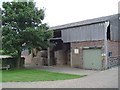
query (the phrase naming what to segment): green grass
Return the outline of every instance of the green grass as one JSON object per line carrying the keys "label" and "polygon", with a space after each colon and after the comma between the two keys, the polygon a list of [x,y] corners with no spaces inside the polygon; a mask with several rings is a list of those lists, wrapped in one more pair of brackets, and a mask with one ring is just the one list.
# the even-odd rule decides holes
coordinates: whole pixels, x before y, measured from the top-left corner
{"label": "green grass", "polygon": [[[2,82],[25,82],[40,81],[47,81],[62,80],[73,79],[82,77],[84,77],[80,75],[68,74],[60,73],[52,72],[41,70],[27,69],[21,69],[17,70],[2,70]],[[1,74],[1,70],[0,72]]]}

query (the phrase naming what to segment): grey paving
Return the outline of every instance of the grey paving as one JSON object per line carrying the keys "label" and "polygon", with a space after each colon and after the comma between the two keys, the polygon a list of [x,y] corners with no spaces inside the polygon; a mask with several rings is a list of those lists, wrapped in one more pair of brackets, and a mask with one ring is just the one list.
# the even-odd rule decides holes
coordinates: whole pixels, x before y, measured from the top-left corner
{"label": "grey paving", "polygon": [[30,66],[26,68],[31,68],[32,70],[32,68],[36,69],[40,69],[49,71],[54,72],[58,72],[72,74],[85,75],[90,75],[101,71],[91,70],[85,70],[78,68],[72,68],[68,66],[44,66],[38,67],[34,66]]}
{"label": "grey paving", "polygon": [[[108,70],[102,71],[96,71],[86,70],[88,71],[84,70],[80,70],[76,69],[72,68],[59,68],[57,69],[56,67],[56,69],[53,67],[47,69],[47,67],[43,67],[42,69],[53,71],[65,72],[66,73],[81,74],[87,74],[88,76],[82,78],[76,79],[67,80],[51,81],[47,81],[31,82],[12,82],[2,83],[2,87],[5,88],[118,88],[118,67],[113,68]],[[40,68],[35,68],[38,69]],[[78,72],[76,71],[78,70]]]}

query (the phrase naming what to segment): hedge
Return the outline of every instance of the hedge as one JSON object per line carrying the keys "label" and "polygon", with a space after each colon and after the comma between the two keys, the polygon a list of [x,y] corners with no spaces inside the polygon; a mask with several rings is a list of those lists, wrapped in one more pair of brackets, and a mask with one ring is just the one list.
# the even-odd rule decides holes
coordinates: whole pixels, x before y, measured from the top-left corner
{"label": "hedge", "polygon": [[[2,59],[2,66],[5,66],[10,65],[10,68],[16,68],[17,66],[17,59],[14,57],[15,58],[11,57],[9,58],[4,58],[0,59],[1,61]],[[24,57],[21,58],[21,62],[20,66],[23,67],[24,67],[25,59]]]}

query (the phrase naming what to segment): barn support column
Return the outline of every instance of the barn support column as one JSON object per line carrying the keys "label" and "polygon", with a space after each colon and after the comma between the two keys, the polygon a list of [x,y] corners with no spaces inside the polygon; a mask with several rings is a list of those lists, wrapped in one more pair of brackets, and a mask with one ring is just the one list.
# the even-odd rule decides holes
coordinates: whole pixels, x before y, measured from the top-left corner
{"label": "barn support column", "polygon": [[[48,58],[47,62],[48,60],[48,66],[50,66],[50,47],[48,47],[47,50],[47,60]],[[48,39],[48,43],[50,43],[50,39]]]}
{"label": "barn support column", "polygon": [[106,21],[105,24],[105,35],[104,42],[104,46],[105,52],[104,50],[105,54],[105,69],[109,68],[108,67],[108,60],[107,59],[108,53],[107,40],[107,29],[109,25],[109,21]]}
{"label": "barn support column", "polygon": [[70,67],[73,67],[72,61],[73,63],[72,58],[72,43],[70,43]]}
{"label": "barn support column", "polygon": [[50,66],[50,47],[48,47],[47,51],[48,49],[48,66]]}

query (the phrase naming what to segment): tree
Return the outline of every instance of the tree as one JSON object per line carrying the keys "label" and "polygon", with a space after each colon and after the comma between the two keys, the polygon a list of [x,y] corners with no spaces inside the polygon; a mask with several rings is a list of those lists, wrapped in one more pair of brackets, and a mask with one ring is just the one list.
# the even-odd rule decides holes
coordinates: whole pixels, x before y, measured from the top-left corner
{"label": "tree", "polygon": [[44,9],[39,9],[35,7],[35,3],[30,1],[23,2],[19,2],[15,1],[16,2],[3,2],[2,19],[2,43],[3,49],[5,53],[5,54],[9,54],[17,57],[17,68],[20,68],[21,54],[23,47],[30,48],[28,49],[42,47],[42,48],[46,48],[50,45],[49,44],[47,40],[52,36],[51,32],[46,31],[49,29],[48,25],[44,23],[44,25],[42,22],[44,18],[45,14],[44,13]]}

